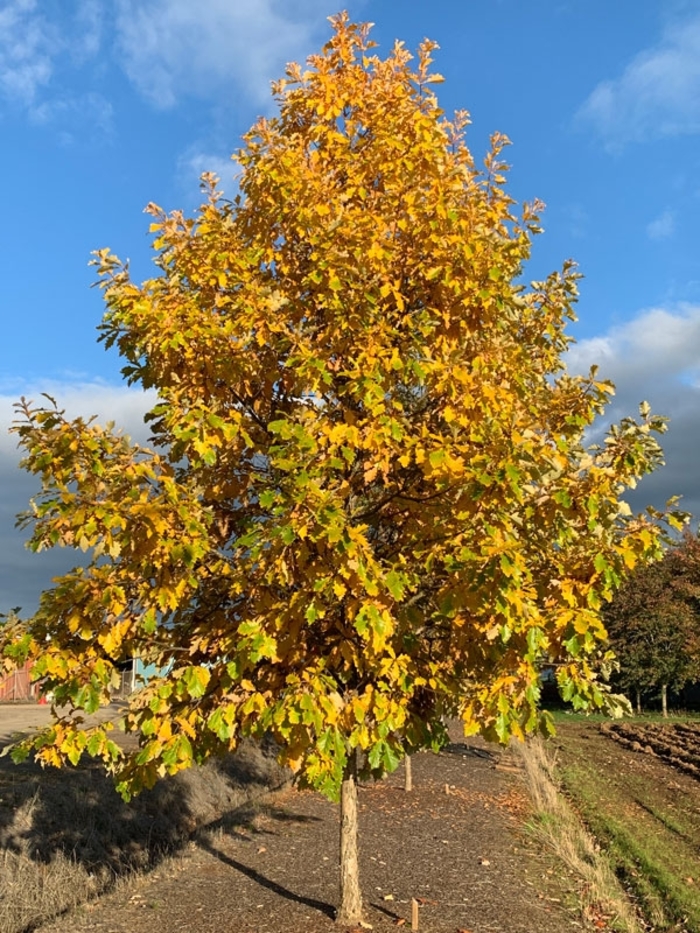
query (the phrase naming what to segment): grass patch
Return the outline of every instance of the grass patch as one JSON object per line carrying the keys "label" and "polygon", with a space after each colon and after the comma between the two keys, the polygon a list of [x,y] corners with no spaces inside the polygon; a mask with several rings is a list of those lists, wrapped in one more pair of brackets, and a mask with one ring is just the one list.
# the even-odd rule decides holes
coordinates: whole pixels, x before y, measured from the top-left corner
{"label": "grass patch", "polygon": [[522,746],[514,745],[514,749],[522,758],[528,790],[536,812],[530,824],[530,830],[573,874],[577,881],[580,908],[583,918],[603,927],[621,933],[640,933],[641,929],[634,909],[619,882],[608,860],[582,825],[580,819],[559,790],[554,760],[541,739],[534,739]]}
{"label": "grass patch", "polygon": [[[651,711],[624,717],[624,723],[646,723],[653,722],[662,724],[691,722],[695,723],[700,722],[700,712],[691,712],[680,710],[669,711],[668,715],[665,719],[660,711]],[[603,713],[587,713],[564,708],[555,708],[548,711],[556,725],[571,723],[586,724],[602,724],[611,722],[610,716]]]}
{"label": "grass patch", "polygon": [[[566,792],[592,832],[604,848],[618,876],[636,900],[640,910],[655,931],[700,931],[700,821],[698,817],[700,790],[693,780],[680,775],[653,759],[621,750],[595,727],[572,724],[570,728],[560,727],[556,740],[562,765],[557,771]],[[651,774],[650,767],[662,769]]]}

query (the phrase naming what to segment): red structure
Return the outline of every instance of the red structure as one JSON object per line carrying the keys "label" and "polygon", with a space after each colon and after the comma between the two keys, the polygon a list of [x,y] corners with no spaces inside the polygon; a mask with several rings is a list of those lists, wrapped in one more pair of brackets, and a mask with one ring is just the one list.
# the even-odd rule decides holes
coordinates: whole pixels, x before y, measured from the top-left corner
{"label": "red structure", "polygon": [[35,701],[38,697],[38,684],[32,683],[30,679],[30,672],[31,664],[27,665],[6,676],[0,680],[0,702]]}

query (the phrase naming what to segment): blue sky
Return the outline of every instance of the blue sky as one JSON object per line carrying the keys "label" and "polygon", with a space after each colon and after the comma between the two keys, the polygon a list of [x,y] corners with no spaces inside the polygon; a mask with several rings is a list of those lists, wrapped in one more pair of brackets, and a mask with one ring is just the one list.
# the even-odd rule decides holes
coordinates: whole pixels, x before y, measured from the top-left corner
{"label": "blue sky", "polygon": [[[0,171],[4,226],[0,271],[0,309],[4,333],[0,361],[0,611],[16,604],[31,612],[40,591],[72,558],[66,554],[28,555],[12,522],[33,491],[33,481],[18,471],[14,440],[5,434],[16,398],[50,390],[73,412],[114,419],[139,436],[144,399],[121,384],[119,358],[95,342],[103,307],[87,264],[91,250],[107,246],[130,261],[137,279],[151,273],[145,203],[192,211],[199,201],[198,174],[213,169],[232,187],[233,167],[228,158],[258,114],[273,112],[268,82],[283,74],[285,61],[302,60],[320,47],[330,33],[326,18],[340,7],[323,0],[0,0]],[[476,156],[483,156],[490,133],[499,129],[512,139],[510,191],[519,200],[543,199],[548,206],[528,276],[539,278],[573,256],[584,274],[569,368],[584,372],[594,361],[619,386],[611,417],[635,412],[642,398],[673,419],[665,444],[668,467],[643,483],[634,505],[661,504],[671,494],[682,494],[687,508],[700,515],[700,252],[700,1],[648,0],[359,0],[345,4],[354,19],[374,22],[380,54],[399,37],[413,50],[425,35],[440,43],[435,66],[447,79],[438,89],[443,109],[468,108],[473,118],[468,139]]]}

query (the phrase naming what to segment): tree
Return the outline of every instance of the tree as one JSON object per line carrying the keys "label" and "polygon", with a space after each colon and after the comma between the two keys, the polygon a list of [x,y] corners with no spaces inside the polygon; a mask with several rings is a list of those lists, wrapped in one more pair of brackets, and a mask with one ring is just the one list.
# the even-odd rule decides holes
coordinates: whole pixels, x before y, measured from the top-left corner
{"label": "tree", "polygon": [[[108,249],[95,258],[107,307],[100,338],[123,354],[128,382],[158,390],[151,414],[152,451],[93,421],[68,420],[52,400],[40,407],[23,400],[17,427],[26,469],[42,478],[28,523],[34,550],[63,544],[86,552],[86,564],[57,579],[21,638],[56,699],[56,722],[33,745],[44,763],[76,762],[84,751],[104,759],[125,795],[252,736],[271,730],[300,780],[333,797],[343,792],[341,921],[361,919],[354,809],[357,777],[393,770],[405,753],[444,742],[443,716],[460,716],[466,731],[503,742],[549,723],[537,709],[541,658],[557,662],[560,690],[579,705],[604,706],[607,693],[596,672],[605,636],[599,611],[626,568],[659,553],[661,530],[653,517],[632,517],[620,494],[659,463],[662,420],[648,414],[612,427],[605,447],[586,449],[583,434],[605,407],[611,385],[564,372],[565,324],[574,318],[577,274],[572,263],[528,289],[521,280],[537,227],[539,205],[525,206],[519,218],[504,187],[503,136],[496,134],[481,171],[465,143],[466,112],[446,120],[430,87],[442,79],[430,71],[433,42],[422,43],[415,68],[400,42],[384,61],[372,52],[369,31],[341,14],[323,51],[273,86],[279,114],[255,123],[238,154],[239,194],[223,200],[211,175],[202,178],[206,201],[193,219],[149,205],[158,275],[138,286]],[[122,752],[103,726],[83,729],[79,715],[109,701],[119,662],[138,654],[161,672],[132,697],[124,728],[141,736],[138,751]]]}
{"label": "tree", "polygon": [[621,686],[635,693],[637,711],[641,712],[641,694],[645,689],[660,688],[663,715],[667,717],[667,700],[668,688],[679,690],[687,683],[700,677],[700,539],[687,531],[680,542],[666,550],[659,561],[637,568],[624,582],[603,614],[612,646],[619,660]]}

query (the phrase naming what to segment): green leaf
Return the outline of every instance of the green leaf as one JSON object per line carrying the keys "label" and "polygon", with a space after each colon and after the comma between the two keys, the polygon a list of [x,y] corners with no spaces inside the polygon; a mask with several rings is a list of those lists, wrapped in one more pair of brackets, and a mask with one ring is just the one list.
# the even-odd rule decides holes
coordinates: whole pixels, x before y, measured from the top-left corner
{"label": "green leaf", "polygon": [[392,570],[385,577],[384,582],[392,597],[398,601],[402,600],[405,592],[405,579],[403,575],[396,571]]}
{"label": "green leaf", "polygon": [[280,534],[281,539],[285,545],[291,545],[296,537],[296,533],[294,529],[291,525],[287,525],[282,527]]}
{"label": "green leaf", "polygon": [[193,666],[185,669],[182,675],[182,679],[191,698],[199,698],[204,695],[211,676],[209,670],[200,666]]}
{"label": "green leaf", "polygon": [[277,493],[273,490],[265,490],[260,494],[259,499],[260,504],[263,508],[267,509],[271,508],[274,504],[277,498]]}

